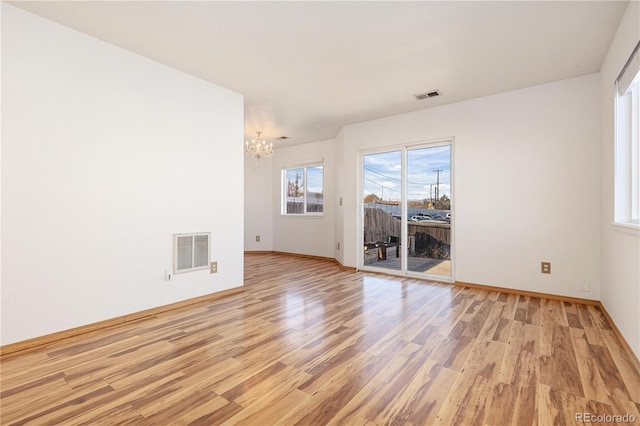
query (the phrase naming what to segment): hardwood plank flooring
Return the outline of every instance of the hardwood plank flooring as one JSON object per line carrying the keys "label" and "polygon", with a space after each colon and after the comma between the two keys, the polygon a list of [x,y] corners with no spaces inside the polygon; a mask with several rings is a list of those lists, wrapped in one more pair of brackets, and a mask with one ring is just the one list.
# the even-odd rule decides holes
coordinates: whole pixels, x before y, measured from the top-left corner
{"label": "hardwood plank flooring", "polygon": [[164,313],[142,320],[63,341],[27,353],[4,357],[1,362],[0,424],[5,425],[37,424],[146,425],[445,425],[456,424],[527,425],[576,424],[576,414],[633,416],[640,425],[640,378],[598,307],[427,282],[413,279],[345,271],[327,261],[274,254],[245,255],[245,291],[226,298]]}

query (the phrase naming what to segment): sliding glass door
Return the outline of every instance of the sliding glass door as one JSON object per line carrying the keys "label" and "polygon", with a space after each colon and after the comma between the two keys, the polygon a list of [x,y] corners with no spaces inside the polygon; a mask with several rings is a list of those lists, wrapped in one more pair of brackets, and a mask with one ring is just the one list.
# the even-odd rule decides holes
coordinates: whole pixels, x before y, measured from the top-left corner
{"label": "sliding glass door", "polygon": [[445,280],[453,280],[452,267],[452,143],[448,142],[416,146],[374,153],[362,153],[362,233],[364,245],[360,265],[362,269],[381,270],[402,274],[422,276]]}
{"label": "sliding glass door", "polygon": [[407,150],[407,203],[408,209],[407,232],[407,252],[408,260],[407,267],[409,271],[451,278],[451,149],[449,145]]}
{"label": "sliding glass door", "polygon": [[403,151],[391,151],[390,152],[376,153],[363,156],[363,176],[364,200],[363,223],[364,241],[363,264],[383,269],[401,271],[400,243],[402,232],[402,179],[401,168]]}

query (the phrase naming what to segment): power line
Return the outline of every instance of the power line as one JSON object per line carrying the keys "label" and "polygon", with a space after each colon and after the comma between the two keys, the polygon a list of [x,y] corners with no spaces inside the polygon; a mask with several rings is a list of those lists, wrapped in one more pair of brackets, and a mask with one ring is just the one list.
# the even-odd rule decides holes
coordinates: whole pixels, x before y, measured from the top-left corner
{"label": "power line", "polygon": [[364,177],[364,179],[369,181],[380,187],[396,193],[400,193],[400,191],[396,189],[391,188],[383,185],[371,179]]}
{"label": "power line", "polygon": [[365,167],[364,171],[367,172],[371,173],[378,176],[383,177],[390,180],[398,182],[401,182],[401,179],[393,177],[388,176],[374,171],[370,169],[366,169]]}
{"label": "power line", "polygon": [[[384,185],[372,179],[365,177],[364,178],[364,179],[380,187],[388,190],[389,191],[396,193],[400,193],[401,191]],[[426,199],[430,194],[431,193],[427,193],[425,187],[425,191],[415,192],[407,192],[407,196],[424,196]],[[431,185],[435,186],[435,183]]]}
{"label": "power line", "polygon": [[[373,173],[371,174],[377,175],[386,179],[393,180],[391,181],[401,182],[401,179],[394,177],[389,176],[373,170],[371,169],[367,169],[367,167],[363,168],[364,172]],[[417,185],[431,185],[433,181],[425,182],[415,180],[411,180],[408,184]],[[443,169],[439,169],[440,171],[444,171]]]}

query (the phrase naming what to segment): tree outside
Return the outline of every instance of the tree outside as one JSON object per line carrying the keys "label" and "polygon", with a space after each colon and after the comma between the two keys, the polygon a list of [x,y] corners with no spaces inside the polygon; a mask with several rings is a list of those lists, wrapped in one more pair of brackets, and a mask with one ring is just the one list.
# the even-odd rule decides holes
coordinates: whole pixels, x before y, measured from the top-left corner
{"label": "tree outside", "polygon": [[364,199],[364,203],[372,204],[376,203],[380,203],[382,200],[375,194],[368,194]]}
{"label": "tree outside", "polygon": [[304,185],[301,181],[301,177],[300,173],[296,173],[295,177],[295,181],[288,180],[288,186],[287,195],[290,197],[299,197],[303,196]]}
{"label": "tree outside", "polygon": [[434,202],[434,208],[438,210],[450,210],[451,204],[450,200],[447,196],[443,194],[440,198]]}

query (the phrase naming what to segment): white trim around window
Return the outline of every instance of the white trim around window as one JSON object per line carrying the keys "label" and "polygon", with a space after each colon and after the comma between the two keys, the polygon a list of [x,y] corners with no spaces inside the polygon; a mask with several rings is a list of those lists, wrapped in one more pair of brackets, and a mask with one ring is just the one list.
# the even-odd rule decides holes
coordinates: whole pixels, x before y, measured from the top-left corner
{"label": "white trim around window", "polygon": [[288,217],[323,217],[324,213],[324,170],[323,159],[311,162],[309,161],[281,169],[281,215]]}

